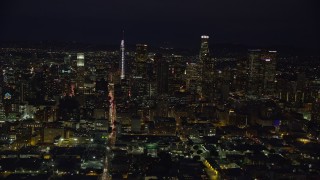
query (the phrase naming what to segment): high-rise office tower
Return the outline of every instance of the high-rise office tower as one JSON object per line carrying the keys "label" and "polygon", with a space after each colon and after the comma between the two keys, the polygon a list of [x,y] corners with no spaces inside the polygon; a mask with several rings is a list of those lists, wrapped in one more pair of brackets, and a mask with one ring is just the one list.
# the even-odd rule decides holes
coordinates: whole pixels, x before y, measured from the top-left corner
{"label": "high-rise office tower", "polygon": [[84,53],[77,53],[77,67],[84,67],[84,62],[85,64],[84,59],[85,61]]}
{"label": "high-rise office tower", "polygon": [[120,67],[121,74],[120,76],[121,80],[125,79],[125,51],[124,36],[123,39],[121,41],[120,50],[121,54],[121,58]]}
{"label": "high-rise office tower", "polygon": [[64,58],[64,64],[68,65],[69,67],[71,64],[71,55],[67,53],[65,57]]}
{"label": "high-rise office tower", "polygon": [[274,83],[276,71],[276,63],[277,51],[264,51],[259,49],[255,49],[253,50],[249,50],[248,67],[249,80],[248,85],[248,92],[252,94],[258,95],[267,94],[271,94],[274,90]]}
{"label": "high-rise office tower", "polygon": [[209,49],[209,44],[208,39],[209,41],[209,36],[204,35],[202,36],[201,37],[201,45],[199,57],[201,62],[209,61],[207,60],[210,58]]}
{"label": "high-rise office tower", "polygon": [[147,47],[149,47],[145,44],[138,44],[136,45],[135,60],[135,76],[144,77],[146,77],[147,72],[146,63],[148,58],[148,54]]}
{"label": "high-rise office tower", "polygon": [[79,92],[81,93],[83,91],[84,87],[85,71],[85,58],[84,53],[77,53],[77,72],[76,87],[78,91]]}
{"label": "high-rise office tower", "polygon": [[149,47],[145,44],[136,44],[135,58],[133,66],[134,68],[133,75],[131,79],[131,96],[138,99],[142,98],[147,95],[148,87],[148,79],[147,66],[148,56],[147,47]]}
{"label": "high-rise office tower", "polygon": [[135,56],[136,62],[146,62],[146,61],[148,58],[148,46],[145,44],[136,44],[136,51]]}
{"label": "high-rise office tower", "polygon": [[186,63],[185,77],[186,83],[186,89],[191,92],[193,93],[196,92],[201,92],[201,87],[199,81],[200,83],[202,78],[201,75],[201,71],[198,70],[201,69],[200,64],[192,63]]}
{"label": "high-rise office tower", "polygon": [[157,89],[157,93],[160,94],[164,94],[168,93],[168,76],[169,66],[167,61],[163,58],[161,54],[156,54],[155,58],[154,56],[156,68],[156,73]]}
{"label": "high-rise office tower", "polygon": [[186,83],[181,79],[186,76],[185,75],[186,66],[186,62],[183,57],[184,56],[178,55],[172,55],[169,57],[171,60],[171,62],[169,62],[169,92],[170,94],[181,90],[182,87],[186,88],[185,87]]}
{"label": "high-rise office tower", "polygon": [[201,92],[201,96],[208,101],[212,101],[214,97],[214,91],[215,93],[214,84],[214,62],[212,58],[210,57],[209,48],[209,36],[205,35],[204,35],[202,36],[201,37],[201,45],[199,57],[201,68]]}
{"label": "high-rise office tower", "polygon": [[0,121],[5,121],[6,119],[5,111],[2,103],[0,103]]}
{"label": "high-rise office tower", "polygon": [[271,94],[274,92],[275,88],[275,81],[276,71],[276,67],[277,51],[266,51],[262,53],[262,58],[261,58],[264,70],[263,75],[263,87],[264,93],[272,95]]}
{"label": "high-rise office tower", "polygon": [[254,94],[261,93],[262,91],[262,85],[261,80],[263,79],[262,68],[263,68],[261,64],[261,50],[259,49],[252,49],[254,50],[249,50],[248,65],[248,76],[249,74],[248,83],[248,91],[250,94]]}
{"label": "high-rise office tower", "polygon": [[9,68],[6,68],[4,72],[4,76],[3,79],[6,84],[12,87],[13,87],[17,84],[16,83],[17,80],[15,76],[16,72],[15,68],[11,67],[7,67]]}
{"label": "high-rise office tower", "polygon": [[314,102],[312,104],[311,121],[312,120],[317,123],[320,124],[320,98],[318,97],[319,98],[315,98]]}

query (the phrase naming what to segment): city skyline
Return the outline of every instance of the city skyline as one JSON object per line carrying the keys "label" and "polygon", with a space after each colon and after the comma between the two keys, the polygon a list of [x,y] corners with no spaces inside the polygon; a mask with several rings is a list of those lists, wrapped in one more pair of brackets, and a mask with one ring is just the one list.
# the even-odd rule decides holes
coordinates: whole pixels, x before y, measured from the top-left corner
{"label": "city skyline", "polygon": [[245,53],[231,55],[232,49],[226,49],[224,56],[216,56],[210,49],[209,35],[200,35],[197,54],[181,53],[175,49],[149,49],[148,44],[136,44],[136,50],[125,51],[123,37],[116,50],[92,51],[88,49],[53,49],[44,45],[40,48],[0,47],[0,137],[0,178],[9,179],[96,179],[100,180],[115,179],[238,179],[281,179],[289,177],[293,179],[318,179],[320,172],[319,155],[320,139],[320,82],[320,69],[317,57],[308,56],[308,61],[297,62],[297,55],[280,56],[281,52],[270,49],[247,49]]}
{"label": "city skyline", "polygon": [[109,180],[114,179],[166,179],[175,180],[194,179],[198,180],[237,179],[320,179],[320,54],[317,2],[313,0],[307,2],[299,0],[249,0],[245,1],[233,0],[218,1],[212,0],[193,1],[189,0],[165,0],[159,1],[133,0],[47,0],[13,0],[0,2],[0,180],[75,179]]}

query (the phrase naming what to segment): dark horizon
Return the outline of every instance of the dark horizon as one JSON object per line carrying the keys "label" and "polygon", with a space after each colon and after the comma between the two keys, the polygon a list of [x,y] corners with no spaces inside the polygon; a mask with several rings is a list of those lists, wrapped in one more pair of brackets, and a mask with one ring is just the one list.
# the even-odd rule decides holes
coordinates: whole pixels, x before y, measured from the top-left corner
{"label": "dark horizon", "polygon": [[152,2],[144,0],[136,1],[113,1],[107,2],[96,0],[91,1],[77,0],[44,2],[37,0],[24,1],[14,0],[9,2],[1,2],[0,21],[2,25],[0,32],[0,41],[29,41],[33,42],[46,41],[72,41],[88,43],[109,44],[119,44],[122,37],[122,30],[125,29],[125,40],[130,44],[145,43],[160,47],[165,41],[171,43],[173,47],[192,48],[198,48],[201,35],[205,34],[210,36],[210,43],[225,44],[242,44],[250,46],[287,46],[320,50],[319,39],[319,21],[316,1],[310,1],[306,2],[298,0],[284,0],[280,2],[275,0],[258,2],[253,1],[241,2],[230,0],[222,2],[205,1],[199,2],[189,1],[170,1]]}
{"label": "dark horizon", "polygon": [[[210,50],[213,57],[221,57],[233,55],[240,55],[238,54],[246,55],[249,49],[259,49],[274,50],[278,51],[279,55],[284,57],[291,56],[298,56],[302,58],[308,56],[313,57],[318,57],[320,53],[318,49],[314,48],[297,47],[284,45],[273,45],[263,46],[242,44],[230,43],[220,43],[210,42]],[[0,40],[0,48],[31,48],[47,50],[54,50],[77,51],[81,51],[85,52],[90,51],[118,51],[120,46],[119,44],[96,43],[71,41],[5,41],[1,42]],[[149,52],[156,52],[163,51],[160,49],[167,48],[173,48],[169,52],[181,53],[191,55],[198,55],[200,47],[199,43],[194,46],[196,47],[182,47],[161,45],[147,44]],[[136,51],[136,45],[145,42],[134,43],[126,42],[126,51]]]}

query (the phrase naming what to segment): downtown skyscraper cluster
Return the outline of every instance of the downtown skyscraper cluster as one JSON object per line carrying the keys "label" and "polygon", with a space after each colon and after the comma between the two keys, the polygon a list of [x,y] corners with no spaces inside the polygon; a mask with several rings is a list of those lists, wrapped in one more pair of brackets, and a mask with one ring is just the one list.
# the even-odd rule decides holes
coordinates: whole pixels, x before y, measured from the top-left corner
{"label": "downtown skyscraper cluster", "polygon": [[319,86],[317,74],[319,69],[304,64],[292,63],[295,56],[285,56],[273,49],[251,49],[234,53],[228,49],[228,53],[220,54],[214,43],[214,38],[202,34],[199,38],[198,49],[194,52],[167,47],[155,48],[145,43],[137,43],[134,48],[124,43],[124,37],[120,42],[120,49],[113,50],[59,49],[54,50],[37,48],[0,48],[1,73],[0,80],[0,141],[2,148],[0,152],[0,173],[3,178],[39,178],[45,179],[54,178],[131,179],[209,179],[256,178],[279,179],[288,177],[297,178],[319,178],[319,154],[316,150],[319,146]]}

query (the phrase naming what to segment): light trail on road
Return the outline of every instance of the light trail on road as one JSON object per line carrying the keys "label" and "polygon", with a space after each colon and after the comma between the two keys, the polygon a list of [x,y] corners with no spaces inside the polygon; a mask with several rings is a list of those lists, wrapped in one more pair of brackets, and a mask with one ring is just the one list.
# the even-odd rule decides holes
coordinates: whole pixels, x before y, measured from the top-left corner
{"label": "light trail on road", "polygon": [[101,178],[101,180],[111,180],[112,178],[109,173],[110,153],[110,147],[114,146],[114,145],[116,141],[116,107],[114,97],[114,84],[110,83],[108,87],[109,91],[108,96],[110,97],[109,104],[110,102],[109,109],[109,122],[111,126],[111,132],[109,135],[107,148],[106,146],[106,156],[104,162],[104,167],[103,172]]}

